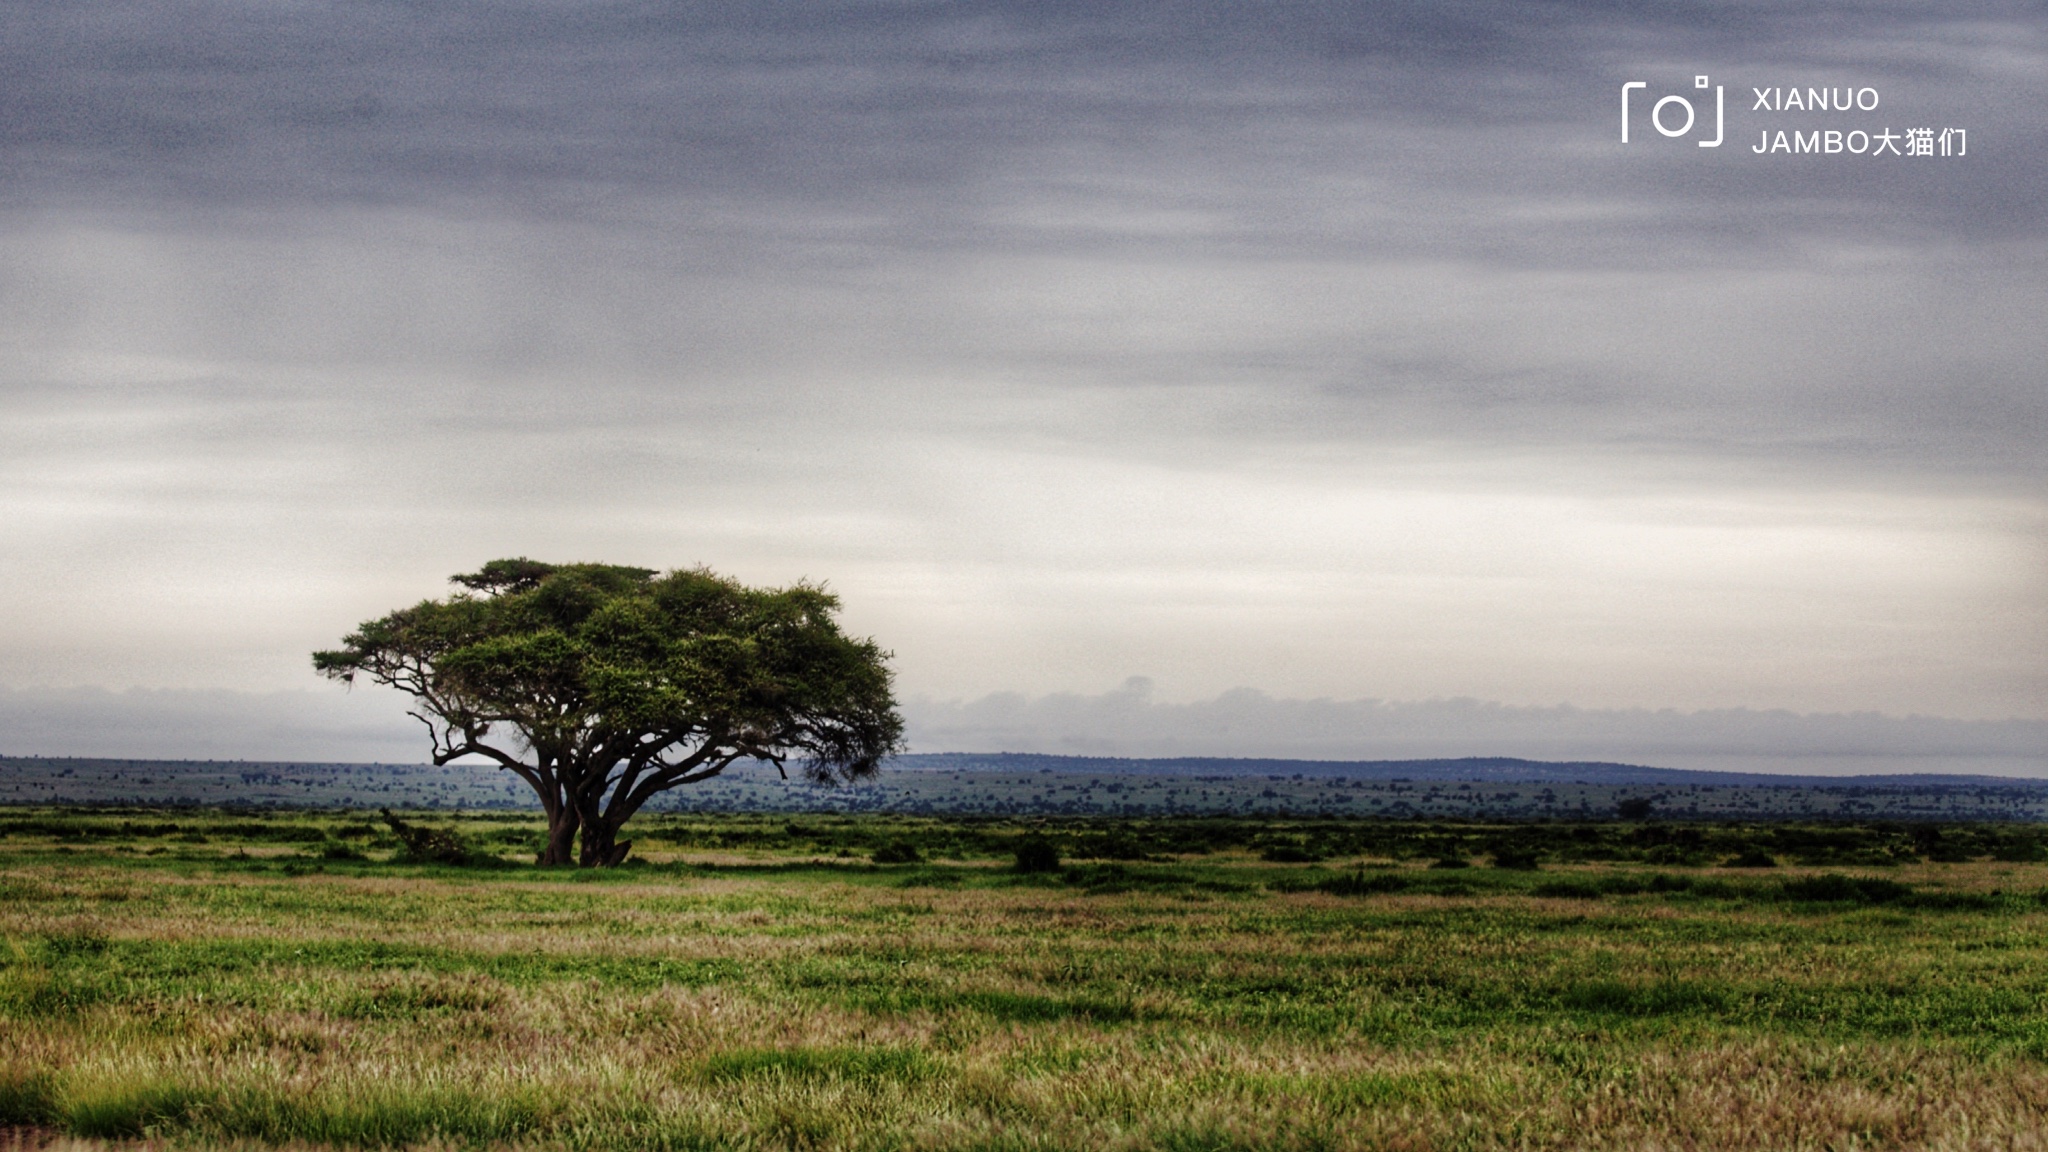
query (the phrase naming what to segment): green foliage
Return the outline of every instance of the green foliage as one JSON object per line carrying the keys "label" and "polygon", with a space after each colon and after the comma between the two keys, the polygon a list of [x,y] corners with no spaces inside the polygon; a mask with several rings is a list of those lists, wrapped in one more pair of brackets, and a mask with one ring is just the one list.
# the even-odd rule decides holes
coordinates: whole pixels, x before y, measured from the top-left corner
{"label": "green foliage", "polygon": [[460,594],[445,601],[426,601],[364,625],[340,649],[315,653],[315,669],[344,682],[361,675],[405,689],[461,745],[506,725],[536,749],[562,754],[585,743],[642,739],[666,733],[727,737],[763,754],[796,754],[820,778],[869,775],[901,736],[882,653],[872,642],[844,638],[832,620],[839,600],[814,585],[758,591],[698,568],[659,576],[647,569],[593,564],[551,565],[523,560],[496,561],[455,581],[486,595]]}
{"label": "green foliage", "polygon": [[522,558],[496,561],[453,580],[467,590],[365,622],[339,649],[314,653],[315,669],[345,683],[360,677],[407,692],[432,733],[435,764],[480,755],[521,776],[538,793],[552,821],[543,863],[567,863],[567,839],[580,831],[584,864],[619,864],[630,846],[615,842],[616,831],[657,793],[717,775],[736,760],[797,761],[804,774],[821,783],[869,776],[902,741],[885,655],[873,642],[844,636],[836,624],[837,597],[807,583],[780,590],[752,589],[702,569],[658,575],[650,569],[594,564],[552,565]]}
{"label": "green foliage", "polygon": [[1414,885],[1408,877],[1392,872],[1370,873],[1360,871],[1352,874],[1343,874],[1318,881],[1312,886],[1316,890],[1336,895],[1351,896],[1377,895],[1405,891]]}
{"label": "green foliage", "polygon": [[[381,814],[393,833],[404,846],[402,858],[409,862],[461,865],[480,862],[482,858],[451,828],[434,828],[412,824],[395,815],[388,809],[382,809]],[[341,858],[360,858],[360,853],[352,853]],[[344,853],[351,851],[344,847]]]}
{"label": "green foliage", "polygon": [[1855,877],[1832,873],[1785,880],[1778,889],[1785,900],[1813,902],[1837,902],[1861,904],[1878,904],[1898,902],[1913,894],[1912,887],[1888,879],[1869,877]]}
{"label": "green foliage", "polygon": [[1537,885],[1530,890],[1532,895],[1543,898],[1598,900],[1605,894],[1601,886],[1595,883],[1583,880],[1552,880]]}
{"label": "green foliage", "polygon": [[1631,981],[1616,979],[1596,979],[1571,984],[1559,998],[1563,1007],[1579,1011],[1637,1017],[1683,1016],[1710,1013],[1726,1005],[1726,994],[1702,981],[1668,979],[1645,981]]}
{"label": "green foliage", "polygon": [[[1346,863],[1363,859],[1424,863],[1444,857],[1499,860],[1521,854],[1561,869],[1595,863],[1738,868],[1776,866],[1889,869],[1923,860],[1918,845],[1938,842],[1946,855],[2021,864],[2048,840],[2048,826],[2027,824],[1952,824],[1731,822],[1623,824],[1610,821],[1509,823],[1472,820],[1391,820],[1277,817],[947,817],[872,813],[752,814],[683,812],[645,814],[636,825],[646,849],[654,853],[789,853],[865,860],[891,845],[910,848],[926,859],[1011,861],[1024,840],[1042,841],[1059,859],[1162,863],[1193,859],[1267,859],[1273,847],[1292,844],[1317,860]],[[403,845],[387,828],[365,822],[361,813],[197,808],[178,811],[175,820],[138,817],[139,809],[16,810],[22,815],[0,821],[1,843],[28,848],[118,846],[206,860],[247,848],[254,866],[271,866],[275,846],[301,846],[313,857],[348,863],[333,847],[344,843],[376,861]],[[546,830],[538,815],[512,810],[425,813],[397,810],[405,820],[447,828],[479,853],[497,856],[532,853]],[[1316,861],[1269,861],[1290,866]]]}
{"label": "green foliage", "polygon": [[1045,873],[1058,871],[1061,865],[1059,853],[1050,841],[1040,837],[1030,837],[1017,844],[1014,851],[1014,869],[1020,873]]}
{"label": "green foliage", "polygon": [[893,840],[874,851],[871,858],[875,864],[907,864],[922,863],[925,858],[915,845],[905,840]]}
{"label": "green foliage", "polygon": [[1243,879],[1217,875],[1214,871],[1183,868],[1134,868],[1118,862],[1071,866],[1061,873],[1062,882],[1099,894],[1118,893],[1139,890],[1189,892],[1240,892],[1252,890],[1257,886]]}
{"label": "green foliage", "polygon": [[59,1117],[55,1073],[49,1069],[8,1065],[0,1067],[0,1128],[45,1126]]}
{"label": "green foliage", "polygon": [[95,1090],[77,1093],[64,1101],[62,1116],[66,1129],[77,1135],[90,1138],[140,1138],[162,1128],[189,1126],[220,1098],[218,1091],[181,1083],[156,1080],[139,1082],[98,1085]]}
{"label": "green foliage", "polygon": [[1541,865],[1541,858],[1537,853],[1510,847],[1495,850],[1492,855],[1492,866],[1497,869],[1516,871],[1538,871]]}
{"label": "green foliage", "polygon": [[1325,855],[1297,842],[1287,841],[1280,841],[1266,845],[1260,852],[1260,858],[1269,862],[1286,863],[1312,863],[1327,859]]}

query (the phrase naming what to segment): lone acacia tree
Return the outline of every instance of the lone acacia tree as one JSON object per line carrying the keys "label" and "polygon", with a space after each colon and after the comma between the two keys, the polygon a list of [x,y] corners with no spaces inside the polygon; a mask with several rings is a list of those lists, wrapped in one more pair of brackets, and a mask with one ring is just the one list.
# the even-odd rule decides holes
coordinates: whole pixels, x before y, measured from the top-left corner
{"label": "lone acacia tree", "polygon": [[415,715],[431,732],[434,764],[480,755],[523,779],[538,793],[549,827],[541,864],[617,865],[631,848],[617,837],[623,824],[659,792],[715,777],[742,757],[789,765],[821,783],[867,777],[900,745],[902,729],[884,653],[871,641],[845,637],[834,619],[838,598],[814,585],[756,590],[702,569],[668,572],[598,564],[552,565],[522,558],[489,562],[479,572],[452,577],[464,590],[365,623],[336,650],[313,653],[315,670],[349,684],[362,677],[412,694]]}

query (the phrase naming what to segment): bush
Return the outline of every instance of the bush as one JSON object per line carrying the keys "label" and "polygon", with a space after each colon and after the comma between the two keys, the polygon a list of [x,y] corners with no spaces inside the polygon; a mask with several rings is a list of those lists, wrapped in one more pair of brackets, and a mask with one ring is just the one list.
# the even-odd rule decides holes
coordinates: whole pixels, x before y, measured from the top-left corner
{"label": "bush", "polygon": [[1780,885],[1780,894],[1785,900],[1811,902],[1841,902],[1861,904],[1876,904],[1896,902],[1912,895],[1912,889],[1907,885],[1892,880],[1870,877],[1857,877],[1831,873],[1786,880]]}
{"label": "bush", "polygon": [[1599,890],[1606,895],[1638,895],[1646,893],[1664,894],[1683,893],[1691,890],[1695,884],[1690,878],[1659,873],[1645,877],[1638,873],[1622,873],[1605,876],[1598,881]]}
{"label": "bush", "polygon": [[1536,853],[1524,850],[1506,848],[1495,851],[1492,855],[1492,866],[1497,869],[1520,871],[1538,871],[1540,867],[1540,858]]}
{"label": "bush", "polygon": [[1752,847],[1725,862],[1722,866],[1732,868],[1773,868],[1778,866],[1777,860],[1773,856],[1757,848]]}
{"label": "bush", "polygon": [[53,1075],[47,1070],[8,1065],[0,1068],[0,1127],[13,1128],[45,1125],[57,1117],[60,1107]]}
{"label": "bush", "polygon": [[1445,856],[1433,861],[1428,867],[1432,869],[1462,869],[1470,867],[1470,863],[1466,858],[1455,856]]}
{"label": "bush", "polygon": [[1905,899],[1908,904],[1917,908],[1952,911],[1989,911],[1999,908],[2003,902],[2002,893],[1995,889],[1991,892],[1956,892],[1952,891],[1914,892]]}
{"label": "bush", "polygon": [[1384,873],[1368,875],[1361,871],[1328,878],[1314,885],[1314,889],[1335,895],[1358,896],[1399,892],[1410,887],[1409,879],[1397,873]]}
{"label": "bush", "polygon": [[425,863],[464,864],[475,862],[478,858],[453,829],[433,828],[413,825],[399,818],[388,809],[381,809],[383,818],[404,846],[404,858],[410,862]]}
{"label": "bush", "polygon": [[1152,852],[1145,842],[1119,831],[1105,835],[1094,835],[1083,838],[1072,847],[1074,857],[1121,861],[1161,862],[1167,858]]}
{"label": "bush", "polygon": [[909,864],[922,863],[925,859],[915,845],[903,840],[895,840],[875,850],[870,857],[875,864]]}
{"label": "bush", "polygon": [[1059,871],[1061,860],[1055,847],[1044,838],[1034,837],[1019,843],[1015,851],[1015,870],[1021,873],[1046,873]]}

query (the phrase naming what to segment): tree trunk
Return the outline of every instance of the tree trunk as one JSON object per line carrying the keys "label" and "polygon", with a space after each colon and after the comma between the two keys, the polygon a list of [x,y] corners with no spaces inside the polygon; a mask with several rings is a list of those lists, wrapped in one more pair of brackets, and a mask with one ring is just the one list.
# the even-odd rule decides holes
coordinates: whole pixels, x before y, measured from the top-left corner
{"label": "tree trunk", "polygon": [[575,843],[580,821],[578,813],[573,806],[563,805],[556,811],[548,814],[549,822],[547,843],[535,862],[542,866],[576,864]]}
{"label": "tree trunk", "polygon": [[615,867],[622,863],[630,852],[632,841],[616,841],[617,826],[608,820],[600,818],[586,821],[582,829],[581,851],[579,862],[583,867]]}

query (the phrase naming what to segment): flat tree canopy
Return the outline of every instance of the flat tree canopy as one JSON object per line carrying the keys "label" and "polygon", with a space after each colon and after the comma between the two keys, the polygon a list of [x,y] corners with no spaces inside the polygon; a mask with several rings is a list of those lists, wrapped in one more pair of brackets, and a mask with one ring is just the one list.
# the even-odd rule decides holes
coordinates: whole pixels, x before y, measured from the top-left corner
{"label": "flat tree canopy", "polygon": [[834,618],[839,599],[817,586],[753,589],[700,568],[659,575],[651,569],[593,564],[552,565],[522,558],[489,562],[478,572],[451,578],[465,590],[364,623],[339,649],[313,653],[314,667],[331,678],[352,684],[359,675],[413,695],[415,716],[431,731],[434,764],[480,755],[523,778],[539,795],[550,828],[541,864],[614,865],[624,860],[631,843],[617,838],[620,827],[655,794],[716,776],[742,757],[789,765],[821,783],[871,776],[902,741],[885,653],[872,642],[842,635]]}

